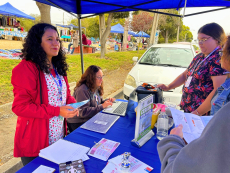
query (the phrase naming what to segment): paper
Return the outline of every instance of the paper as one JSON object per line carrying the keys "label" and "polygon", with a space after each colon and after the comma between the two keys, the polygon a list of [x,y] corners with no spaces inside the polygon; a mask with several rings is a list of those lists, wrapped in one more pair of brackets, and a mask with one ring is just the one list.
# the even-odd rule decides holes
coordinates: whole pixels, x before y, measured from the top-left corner
{"label": "paper", "polygon": [[[144,163],[132,156],[130,156],[129,159],[131,165],[129,169],[129,173],[147,173],[152,171],[153,169],[153,168]],[[123,156],[124,155],[120,155],[116,157],[109,160],[107,165],[106,166],[102,171],[104,173],[122,173],[122,169],[121,164]]]}
{"label": "paper", "polygon": [[79,127],[87,130],[95,131],[96,132],[105,134],[112,126],[120,117],[119,116],[111,115],[104,113],[98,112],[100,113],[98,113],[89,120],[86,122],[81,126]]}
{"label": "paper", "polygon": [[88,155],[89,155],[102,160],[107,161],[109,157],[115,150],[120,144],[121,143],[113,141],[103,138],[97,143],[97,144],[92,147],[88,153]]}
{"label": "paper", "polygon": [[85,101],[75,103],[69,104],[66,106],[70,106],[74,108],[75,109],[76,109],[84,105],[89,102],[89,100],[85,100]]}
{"label": "paper", "polygon": [[200,116],[193,114],[189,113],[185,113],[179,110],[172,108],[170,108],[174,122],[176,126],[180,124],[184,125],[183,126],[182,133],[183,131],[183,136],[187,143],[189,143],[195,139],[199,138],[208,122],[211,120],[212,116]]}
{"label": "paper", "polygon": [[90,148],[62,139],[59,139],[58,141],[47,147],[41,150],[40,151],[39,156],[56,163],[58,164],[63,163],[70,161],[74,161],[77,160],[82,159],[83,161],[88,159],[88,155],[87,157],[86,154],[89,150]]}
{"label": "paper", "polygon": [[37,168],[37,169],[32,172],[33,173],[52,173],[56,170],[55,169],[47,166],[41,165]]}

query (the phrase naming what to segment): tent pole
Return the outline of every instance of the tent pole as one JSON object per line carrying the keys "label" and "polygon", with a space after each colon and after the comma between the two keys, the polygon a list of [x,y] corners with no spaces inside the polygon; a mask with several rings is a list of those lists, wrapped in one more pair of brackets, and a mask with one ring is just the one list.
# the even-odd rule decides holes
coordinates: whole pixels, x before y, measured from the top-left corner
{"label": "tent pole", "polygon": [[183,19],[185,15],[185,12],[186,8],[187,0],[185,0],[184,10],[183,15]]}
{"label": "tent pole", "polygon": [[82,37],[81,22],[81,16],[82,15],[78,14],[78,20],[79,34],[80,45],[80,49],[81,63],[82,75],[84,72],[84,68],[83,53],[82,41]]}

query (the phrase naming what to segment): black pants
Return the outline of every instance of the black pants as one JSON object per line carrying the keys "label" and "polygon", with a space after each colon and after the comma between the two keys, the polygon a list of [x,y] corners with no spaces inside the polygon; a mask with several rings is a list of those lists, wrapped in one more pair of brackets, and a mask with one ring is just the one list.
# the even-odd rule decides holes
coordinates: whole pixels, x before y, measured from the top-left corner
{"label": "black pants", "polygon": [[21,157],[21,160],[23,164],[23,166],[27,165],[29,163],[37,157]]}
{"label": "black pants", "polygon": [[70,133],[82,125],[84,123],[68,123],[67,121],[67,125]]}

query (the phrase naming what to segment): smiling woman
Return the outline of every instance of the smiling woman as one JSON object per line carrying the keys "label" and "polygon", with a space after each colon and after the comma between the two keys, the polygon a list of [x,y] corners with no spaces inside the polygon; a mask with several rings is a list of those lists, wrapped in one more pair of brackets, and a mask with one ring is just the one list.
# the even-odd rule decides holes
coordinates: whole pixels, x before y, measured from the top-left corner
{"label": "smiling woman", "polygon": [[78,110],[68,110],[73,108],[69,106],[65,106],[66,104],[75,103],[75,99],[71,97],[66,74],[67,67],[65,55],[62,51],[62,47],[56,28],[49,24],[43,23],[34,25],[30,30],[23,45],[22,54],[21,56],[23,60],[12,70],[12,81],[14,95],[14,99],[12,107],[13,111],[18,117],[15,135],[14,148],[14,157],[20,157],[24,166],[38,156],[40,150],[50,145],[66,135],[67,130],[67,126],[65,118],[69,118],[78,115]]}

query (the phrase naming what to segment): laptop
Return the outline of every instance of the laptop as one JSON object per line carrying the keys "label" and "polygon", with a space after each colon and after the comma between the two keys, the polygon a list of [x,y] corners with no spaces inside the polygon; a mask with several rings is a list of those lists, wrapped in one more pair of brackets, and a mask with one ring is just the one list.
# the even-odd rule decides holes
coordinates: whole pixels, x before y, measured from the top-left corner
{"label": "laptop", "polygon": [[125,116],[126,111],[128,103],[128,102],[119,101],[115,101],[112,106],[106,108],[102,110],[103,113],[107,113],[121,116]]}

